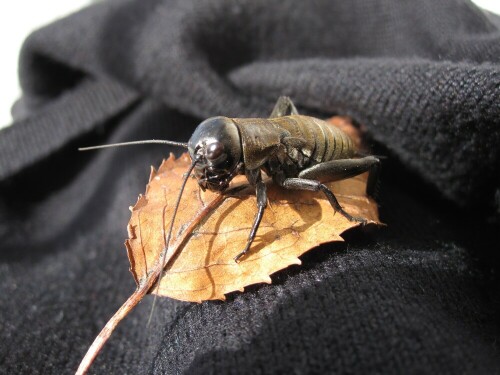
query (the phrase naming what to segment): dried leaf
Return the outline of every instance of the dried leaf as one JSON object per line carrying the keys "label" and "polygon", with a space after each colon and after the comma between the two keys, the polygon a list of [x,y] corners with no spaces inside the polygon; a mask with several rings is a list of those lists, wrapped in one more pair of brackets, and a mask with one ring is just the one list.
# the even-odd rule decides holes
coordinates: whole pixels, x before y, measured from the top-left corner
{"label": "dried leaf", "polygon": [[[268,205],[255,239],[249,252],[237,264],[233,259],[244,248],[257,210],[256,197],[252,190],[227,197],[190,233],[185,233],[186,223],[190,223],[208,203],[221,194],[201,190],[193,177],[187,183],[175,221],[171,244],[179,243],[178,237],[189,237],[180,250],[172,245],[169,251],[177,253],[164,271],[159,288],[154,287],[151,291],[160,295],[187,301],[200,302],[204,300],[225,299],[225,294],[234,291],[243,291],[245,286],[262,282],[271,283],[270,275],[292,264],[300,264],[299,255],[324,242],[343,241],[339,234],[359,224],[348,220],[342,215],[336,212],[321,193],[287,190],[275,185],[269,179],[268,188]],[[140,196],[132,211],[132,216],[129,225],[129,238],[126,242],[132,274],[139,285],[154,267],[165,247],[164,232],[169,226],[182,178],[190,164],[190,157],[185,154],[176,160],[173,155],[163,162],[158,171],[152,170],[145,196]],[[352,215],[365,218],[374,223],[378,221],[377,207],[374,201],[366,196],[366,174],[346,180],[329,184],[344,209]],[[242,175],[236,183],[245,183],[245,179]],[[345,125],[346,120],[337,120]]]}
{"label": "dried leaf", "polygon": [[[85,374],[119,322],[135,307],[148,292],[183,300],[199,302],[212,299],[224,299],[226,293],[237,290],[243,291],[244,287],[259,282],[271,283],[270,275],[292,264],[300,264],[299,256],[319,244],[334,241],[343,241],[340,235],[348,229],[360,225],[349,221],[335,211],[321,194],[316,193],[286,190],[269,183],[268,188],[269,204],[249,253],[237,263],[233,259],[244,247],[256,212],[256,199],[251,189],[246,191],[240,189],[234,196],[201,191],[195,179],[189,179],[181,202],[169,248],[165,254],[165,232],[168,228],[183,176],[190,163],[189,156],[185,154],[177,161],[172,155],[162,163],[158,171],[152,169],[149,183],[144,196],[140,196],[135,206],[131,208],[132,216],[128,226],[129,238],[126,242],[132,272],[137,283],[137,288],[106,324],[87,351],[78,368],[76,375]],[[378,224],[378,213],[376,203],[365,195],[367,173],[347,180],[328,184],[346,211],[352,215],[365,218],[374,224]],[[361,137],[347,118],[335,117],[329,121],[343,129],[359,146]],[[163,265],[167,265],[158,289],[154,287],[162,273]],[[242,177],[233,184],[242,187],[246,180]]]}

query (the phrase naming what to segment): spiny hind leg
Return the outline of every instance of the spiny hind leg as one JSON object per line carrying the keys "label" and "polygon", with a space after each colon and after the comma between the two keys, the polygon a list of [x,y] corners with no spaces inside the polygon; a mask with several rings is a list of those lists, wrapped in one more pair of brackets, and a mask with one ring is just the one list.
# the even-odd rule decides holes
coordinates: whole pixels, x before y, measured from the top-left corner
{"label": "spiny hind leg", "polygon": [[316,180],[311,180],[303,178],[286,178],[281,184],[284,188],[289,189],[315,191],[322,191],[327,198],[334,209],[345,217],[350,221],[354,221],[363,223],[363,224],[367,222],[367,220],[363,218],[354,217],[345,211],[340,205],[338,201],[333,193],[327,186]]}
{"label": "spiny hind leg", "polygon": [[291,99],[287,96],[280,96],[278,99],[270,116],[270,118],[280,117],[284,116],[293,115],[297,115],[299,114],[296,108]]}
{"label": "spiny hind leg", "polygon": [[368,195],[373,196],[378,178],[380,162],[378,158],[374,156],[367,156],[362,158],[346,159],[334,160],[318,164],[311,167],[300,172],[298,177],[310,180],[317,180],[321,182],[330,182],[337,181],[353,177],[363,173],[369,171],[369,175],[366,190]]}

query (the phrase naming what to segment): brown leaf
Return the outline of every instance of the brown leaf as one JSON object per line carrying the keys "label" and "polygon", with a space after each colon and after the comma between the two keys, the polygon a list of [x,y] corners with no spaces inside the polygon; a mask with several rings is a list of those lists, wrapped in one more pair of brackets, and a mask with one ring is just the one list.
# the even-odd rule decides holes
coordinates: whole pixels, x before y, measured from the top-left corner
{"label": "brown leaf", "polygon": [[[194,220],[200,220],[200,211],[220,194],[201,190],[193,177],[187,183],[175,222],[169,253],[176,253],[163,273],[159,288],[151,288],[153,293],[181,300],[198,302],[215,299],[225,299],[225,294],[234,291],[243,291],[245,286],[262,282],[271,283],[270,275],[292,264],[300,264],[299,255],[324,242],[343,241],[339,234],[359,224],[348,220],[335,211],[321,193],[286,190],[268,181],[268,205],[254,241],[249,252],[237,264],[233,258],[244,249],[257,209],[256,198],[252,190],[233,196],[226,196],[211,213],[204,214],[200,224],[193,228],[192,233],[186,233],[186,225]],[[126,242],[132,274],[139,285],[154,267],[165,247],[164,230],[168,229],[183,175],[190,165],[190,157],[185,154],[176,160],[173,155],[163,162],[157,172],[153,168],[145,196],[140,196],[132,211],[132,216],[129,225],[129,238]],[[352,215],[365,218],[374,223],[378,222],[377,206],[373,200],[366,197],[366,174],[346,180],[328,184],[345,210]],[[245,183],[245,179],[242,175],[235,183]],[[345,126],[345,119],[335,118]]]}
{"label": "brown leaf", "polygon": [[[135,206],[131,208],[132,216],[128,226],[129,238],[126,242],[132,272],[137,283],[137,288],[106,324],[87,351],[78,368],[76,375],[84,375],[116,327],[141,300],[148,291],[183,300],[200,302],[204,300],[225,298],[225,294],[259,282],[271,283],[270,275],[292,264],[300,264],[299,255],[324,242],[343,241],[339,234],[359,224],[351,222],[335,211],[321,194],[286,190],[269,183],[268,188],[269,204],[249,253],[237,263],[232,259],[244,248],[256,211],[256,198],[251,189],[234,191],[235,195],[202,192],[195,179],[188,179],[180,205],[168,251],[165,253],[165,236],[181,184],[183,175],[190,164],[189,156],[185,154],[177,161],[172,155],[162,163],[158,171],[152,169],[149,183],[144,196],[140,196]],[[346,211],[353,215],[365,218],[374,224],[379,223],[376,203],[365,195],[367,173],[344,181],[328,184]],[[360,134],[347,118],[335,117],[329,120],[349,134],[361,149]],[[158,289],[154,286],[162,274],[163,265],[167,265]],[[233,185],[242,187],[246,178],[240,177]]]}

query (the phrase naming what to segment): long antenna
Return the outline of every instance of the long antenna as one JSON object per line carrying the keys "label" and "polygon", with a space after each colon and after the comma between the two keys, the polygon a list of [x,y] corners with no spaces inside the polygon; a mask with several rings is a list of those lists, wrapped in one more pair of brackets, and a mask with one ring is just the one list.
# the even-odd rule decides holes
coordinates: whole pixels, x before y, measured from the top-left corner
{"label": "long antenna", "polygon": [[164,238],[165,248],[162,255],[161,260],[161,270],[157,281],[156,290],[153,301],[149,318],[148,319],[147,326],[149,326],[152,318],[158,292],[161,280],[163,276],[165,265],[165,261],[172,232],[175,218],[177,213],[181,198],[188,179],[196,164],[199,160],[194,160],[190,166],[184,177],[177,199],[167,235]]}
{"label": "long antenna", "polygon": [[117,147],[133,145],[152,144],[164,144],[188,148],[188,143],[179,142],[164,140],[159,140],[153,139],[151,140],[144,140],[118,143],[102,145],[86,147],[79,148],[78,151],[85,151],[106,148]]}

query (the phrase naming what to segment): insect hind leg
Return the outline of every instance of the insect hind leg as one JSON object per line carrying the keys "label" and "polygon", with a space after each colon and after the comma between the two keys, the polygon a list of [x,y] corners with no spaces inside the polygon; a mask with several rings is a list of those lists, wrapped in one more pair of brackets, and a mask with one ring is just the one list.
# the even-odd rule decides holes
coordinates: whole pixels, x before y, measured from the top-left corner
{"label": "insect hind leg", "polygon": [[311,167],[300,172],[298,177],[310,180],[317,180],[321,182],[330,182],[337,181],[353,177],[362,173],[369,171],[366,191],[368,195],[373,196],[376,190],[379,172],[380,162],[378,158],[374,156],[367,156],[362,158],[334,160],[318,164]]}
{"label": "insect hind leg", "polygon": [[281,117],[291,115],[299,115],[298,111],[292,101],[288,96],[280,96],[278,99],[270,116],[270,118]]}
{"label": "insect hind leg", "polygon": [[286,178],[281,184],[284,188],[289,189],[301,190],[314,191],[322,191],[327,198],[334,209],[345,217],[350,221],[354,221],[363,223],[367,223],[367,219],[355,217],[346,212],[340,205],[338,201],[332,191],[325,185],[319,181],[315,180],[311,180],[303,178]]}

